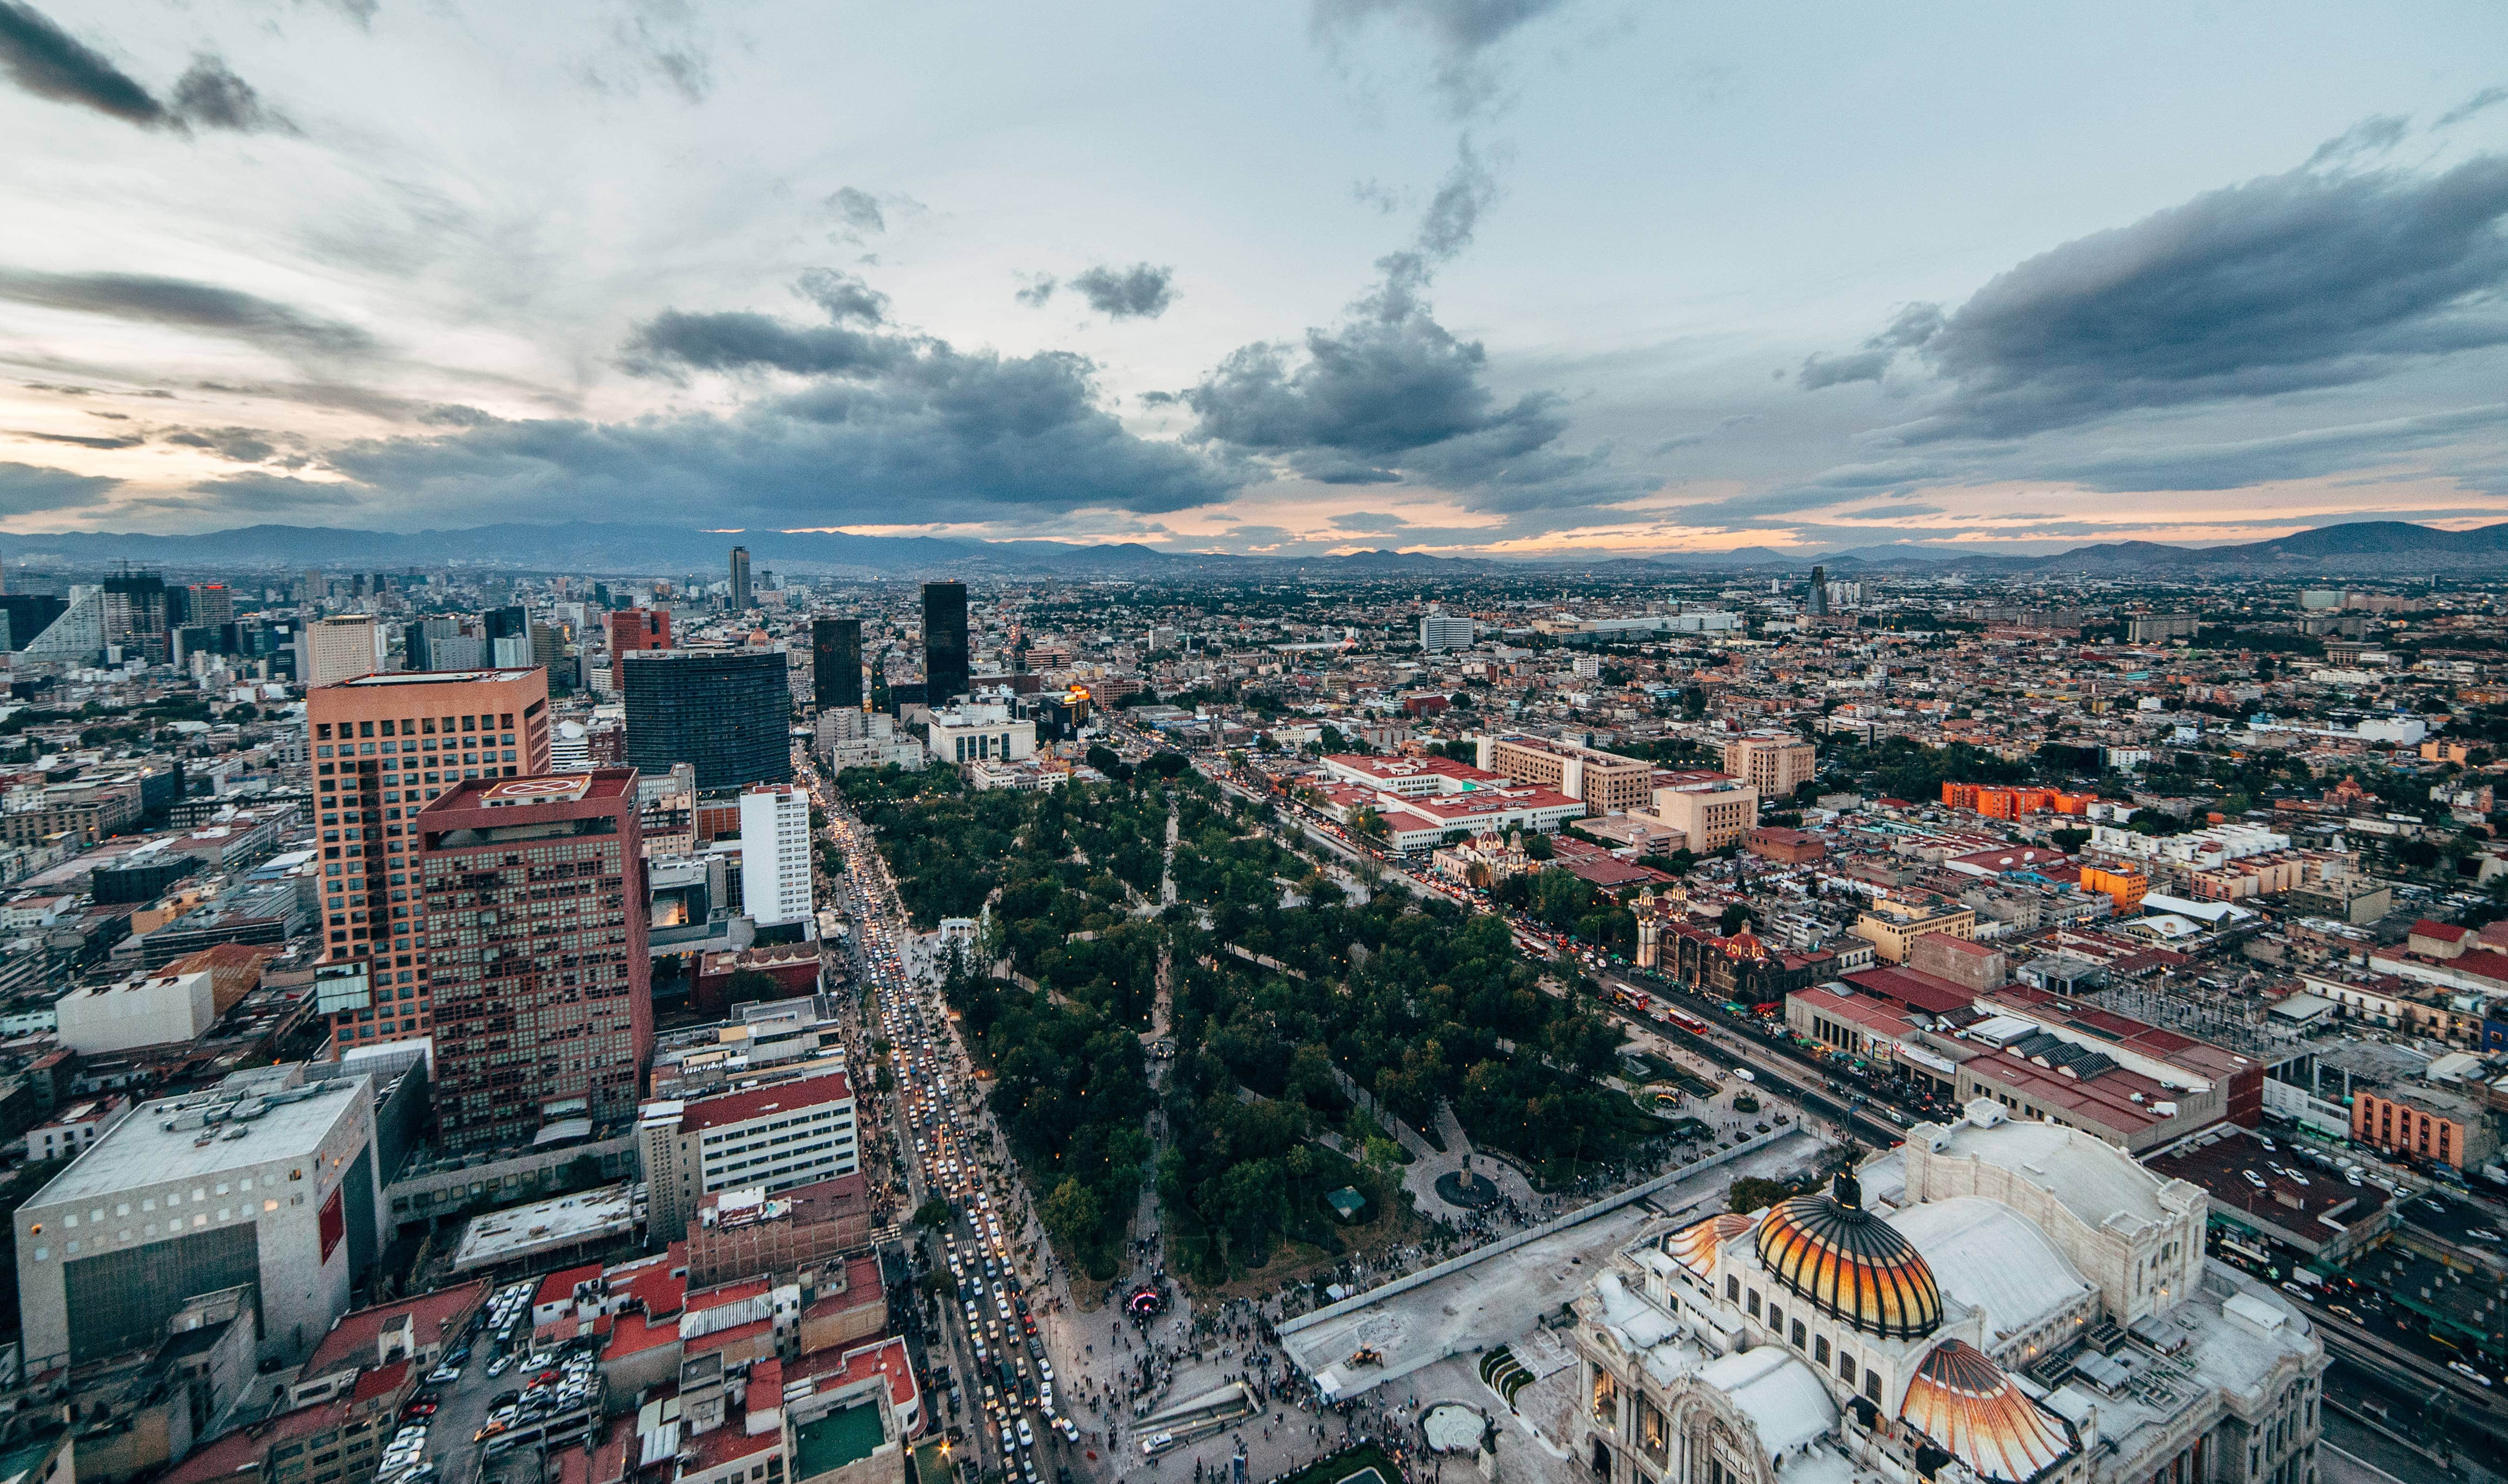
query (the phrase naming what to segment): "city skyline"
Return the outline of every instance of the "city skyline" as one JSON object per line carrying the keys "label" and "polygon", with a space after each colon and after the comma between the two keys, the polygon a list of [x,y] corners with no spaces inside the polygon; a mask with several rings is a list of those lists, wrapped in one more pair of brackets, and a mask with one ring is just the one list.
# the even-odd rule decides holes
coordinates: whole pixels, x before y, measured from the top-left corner
{"label": "city skyline", "polygon": [[1798,26],[1577,0],[1340,0],[1243,14],[1143,8],[961,19],[758,5],[721,13],[664,3],[469,9],[369,0],[173,12],[137,0],[0,0],[0,175],[25,228],[0,254],[0,532],[225,529],[264,523],[393,530],[585,520],[1074,541],[1286,557],[1381,547],[1451,555],[1838,550],[1911,540],[2031,554],[2117,538],[2224,544],[2363,518],[2460,528],[2508,519],[2503,460],[2508,110],[2501,16],[2469,8],[2407,18],[2320,8],[2253,20],[2123,7],[2047,27],[1977,10],[1885,18],[1839,9]]}

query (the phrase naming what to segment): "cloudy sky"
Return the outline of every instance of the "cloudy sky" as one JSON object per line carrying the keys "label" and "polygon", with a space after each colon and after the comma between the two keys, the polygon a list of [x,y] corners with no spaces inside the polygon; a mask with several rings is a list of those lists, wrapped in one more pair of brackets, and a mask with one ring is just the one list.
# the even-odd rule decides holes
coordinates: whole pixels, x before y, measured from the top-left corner
{"label": "cloudy sky", "polygon": [[398,529],[576,520],[1139,541],[1178,549],[1302,553],[1368,547],[1492,553],[1981,542],[2035,552],[2099,539],[2246,540],[2342,518],[2508,521],[2508,9],[2495,5],[1685,6],[1607,0],[1279,0],[1271,4],[895,5],[795,0],[0,0],[0,528],[201,530],[263,522]]}

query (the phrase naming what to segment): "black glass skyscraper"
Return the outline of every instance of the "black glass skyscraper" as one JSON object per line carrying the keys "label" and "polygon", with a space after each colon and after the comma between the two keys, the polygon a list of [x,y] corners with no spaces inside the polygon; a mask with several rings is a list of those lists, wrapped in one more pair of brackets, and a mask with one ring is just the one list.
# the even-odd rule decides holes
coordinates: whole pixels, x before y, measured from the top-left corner
{"label": "black glass skyscraper", "polygon": [[762,647],[720,650],[646,650],[614,657],[627,721],[626,760],[647,777],[667,773],[676,762],[691,763],[699,790],[734,788],[754,783],[791,780],[791,694],[788,662],[783,652]]}
{"label": "black glass skyscraper", "polygon": [[922,589],[927,703],[936,707],[945,706],[952,699],[970,692],[970,657],[966,589],[961,582],[927,582]]}
{"label": "black glass skyscraper", "polygon": [[860,708],[863,701],[863,660],[860,619],[816,618],[812,624],[814,702],[819,712]]}
{"label": "black glass skyscraper", "polygon": [[730,549],[728,569],[729,606],[734,613],[746,612],[753,606],[750,555],[745,546],[735,546]]}

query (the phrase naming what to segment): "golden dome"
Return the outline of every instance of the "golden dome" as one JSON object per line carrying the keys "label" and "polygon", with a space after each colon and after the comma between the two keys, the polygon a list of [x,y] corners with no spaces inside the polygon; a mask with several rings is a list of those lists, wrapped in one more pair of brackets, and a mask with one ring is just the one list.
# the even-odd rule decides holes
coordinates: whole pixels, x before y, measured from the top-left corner
{"label": "golden dome", "polygon": [[1666,1252],[1690,1270],[1704,1277],[1712,1274],[1717,1250],[1725,1240],[1751,1228],[1752,1216],[1723,1212],[1667,1235],[1662,1248]]}
{"label": "golden dome", "polygon": [[1942,1321],[1941,1290],[1924,1257],[1903,1235],[1860,1207],[1860,1191],[1852,1176],[1840,1174],[1833,1194],[1810,1193],[1780,1203],[1760,1221],[1756,1249],[1760,1262],[1774,1280],[1823,1312],[1863,1332],[1890,1338],[1917,1338],[1933,1333]]}
{"label": "golden dome", "polygon": [[2028,1484],[2067,1459],[2078,1447],[2068,1423],[2033,1402],[1989,1357],[1964,1341],[1953,1338],[1929,1353],[1911,1380],[1899,1415],[1900,1420],[1986,1479],[2011,1484]]}

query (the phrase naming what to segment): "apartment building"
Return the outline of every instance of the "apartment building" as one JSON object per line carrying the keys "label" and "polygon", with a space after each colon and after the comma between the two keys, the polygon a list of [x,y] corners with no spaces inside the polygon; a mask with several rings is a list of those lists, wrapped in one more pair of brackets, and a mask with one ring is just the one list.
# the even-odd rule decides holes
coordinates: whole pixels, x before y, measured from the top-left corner
{"label": "apartment building", "polygon": [[1788,734],[1757,733],[1724,742],[1720,746],[1722,771],[1752,784],[1762,798],[1790,799],[1798,787],[1815,777],[1817,766],[1817,748],[1809,742]]}
{"label": "apartment building", "polygon": [[841,1067],[803,1067],[795,1077],[701,1098],[657,1100],[645,1104],[638,1123],[651,1231],[661,1240],[674,1240],[683,1233],[706,1196],[724,1190],[756,1190],[768,1195],[856,1173],[859,1168],[855,1104],[849,1081]]}
{"label": "apartment building", "polygon": [[423,915],[415,889],[416,817],[424,807],[464,780],[537,775],[549,768],[550,737],[545,671],[525,669],[372,674],[308,690],[307,716],[322,853],[320,902],[327,961],[338,965],[370,960],[371,978],[360,985],[353,975],[335,976],[317,1003],[340,1044],[365,1044],[428,1033],[431,1027]]}
{"label": "apartment building", "polygon": [[1975,937],[1975,911],[1966,906],[1937,900],[1920,904],[1884,898],[1860,916],[1852,931],[1874,945],[1875,958],[1887,964],[1905,964],[1913,944],[1926,935],[1944,932],[1967,940]]}
{"label": "apartment building", "polygon": [[1651,789],[1651,808],[1642,813],[1684,835],[1687,849],[1703,854],[1745,840],[1757,825],[1759,790],[1723,774],[1701,772],[1669,776],[1674,781],[1659,783]]}
{"label": "apartment building", "polygon": [[1652,795],[1653,766],[1649,763],[1557,740],[1511,734],[1477,738],[1477,765],[1483,770],[1582,801],[1592,814],[1622,813],[1645,808]]}

